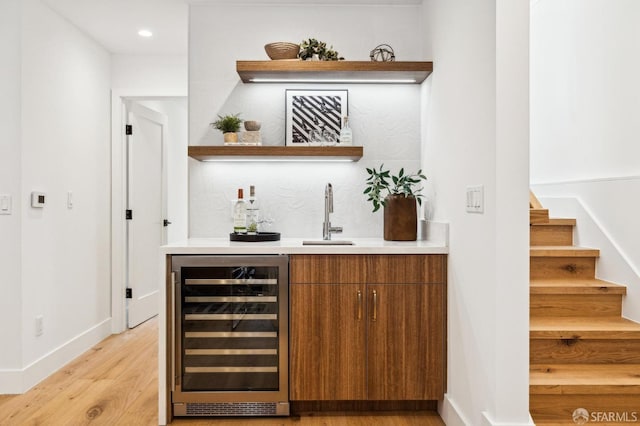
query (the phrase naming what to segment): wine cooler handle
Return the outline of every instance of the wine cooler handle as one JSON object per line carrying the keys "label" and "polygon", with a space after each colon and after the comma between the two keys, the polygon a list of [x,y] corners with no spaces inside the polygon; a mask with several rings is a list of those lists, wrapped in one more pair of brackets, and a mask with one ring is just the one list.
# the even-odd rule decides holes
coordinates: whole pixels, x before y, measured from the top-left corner
{"label": "wine cooler handle", "polygon": [[170,351],[166,352],[170,354],[171,360],[171,388],[172,392],[175,392],[176,386],[176,350],[176,322],[175,315],[176,317],[175,309],[176,311],[175,298],[175,292],[176,272],[171,272],[170,304],[170,305],[171,318],[167,323],[167,325],[172,328],[170,329],[171,341],[171,346]]}
{"label": "wine cooler handle", "polygon": [[375,290],[372,291],[373,297],[373,306],[372,321],[377,321],[377,306],[378,302],[377,291]]}
{"label": "wine cooler handle", "polygon": [[357,304],[358,302],[357,317],[358,321],[362,319],[362,310],[363,306],[362,301],[362,292],[363,291],[359,290],[357,292]]}

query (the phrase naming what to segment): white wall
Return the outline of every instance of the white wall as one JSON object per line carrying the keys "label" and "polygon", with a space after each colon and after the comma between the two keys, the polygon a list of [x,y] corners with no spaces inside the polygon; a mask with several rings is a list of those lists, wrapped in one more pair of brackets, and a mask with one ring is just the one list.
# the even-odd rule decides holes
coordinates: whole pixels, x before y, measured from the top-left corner
{"label": "white wall", "polygon": [[[627,283],[629,290],[625,303],[625,315],[631,318],[640,318],[640,289],[638,285],[640,266],[640,227],[636,226],[636,212],[640,207],[640,200],[632,194],[640,194],[640,145],[637,141],[640,130],[640,121],[637,116],[640,105],[640,85],[637,77],[640,72],[640,58],[630,53],[639,50],[640,30],[636,20],[640,13],[640,3],[632,0],[570,0],[559,2],[541,0],[532,4],[531,28],[531,182],[537,197],[575,197],[581,202],[637,275]],[[599,277],[612,280],[615,275],[607,273],[600,259],[597,268]],[[551,210],[551,217],[560,214]]]}
{"label": "white wall", "polygon": [[636,142],[640,129],[637,112],[640,108],[640,85],[637,77],[640,73],[640,57],[630,53],[638,50],[640,33],[636,18],[640,15],[640,3],[633,0],[540,0],[532,4],[531,25],[531,180],[535,183],[640,175],[640,144]]}
{"label": "white wall", "polygon": [[[12,83],[18,85],[20,97],[19,109],[12,115],[21,117],[20,134],[13,133],[19,143],[18,167],[14,166],[11,178],[22,186],[15,200],[17,211],[21,216],[21,233],[12,249],[21,252],[17,260],[21,275],[13,285],[21,295],[17,298],[21,310],[18,317],[3,321],[2,328],[17,328],[21,336],[20,382],[17,389],[1,389],[2,393],[25,390],[87,349],[108,334],[110,313],[109,249],[109,111],[110,62],[108,53],[37,0],[22,1],[20,38],[12,40],[21,48],[21,78],[14,78]],[[46,205],[42,210],[30,207],[30,191],[46,192]],[[44,316],[44,335],[35,336],[35,317]],[[67,191],[73,191],[73,209],[67,209]]]}
{"label": "white wall", "polygon": [[[450,222],[450,248],[448,278],[448,391],[440,412],[447,425],[531,424],[528,412],[528,223],[526,204],[528,180],[528,1],[489,0],[473,2],[458,0],[426,0],[425,7],[426,27],[432,41],[434,70],[426,96],[426,136],[423,147],[424,169],[433,176],[428,185],[432,219]],[[485,214],[465,213],[465,186],[484,184]]]}
{"label": "white wall", "polygon": [[[365,167],[378,166],[382,163],[396,171],[403,166],[414,173],[420,167],[420,85],[322,85],[242,84],[235,70],[235,60],[268,59],[262,46],[271,41],[287,40],[298,42],[309,37],[315,37],[332,45],[345,59],[368,60],[369,51],[378,44],[385,42],[393,46],[398,60],[425,60],[421,55],[423,40],[417,36],[421,26],[420,6],[357,6],[349,5],[313,6],[296,5],[246,6],[221,5],[207,6],[192,5],[190,16],[190,109],[190,145],[222,145],[222,135],[208,125],[218,114],[241,113],[243,118],[261,120],[264,145],[284,145],[285,88],[347,89],[349,93],[349,112],[355,143],[364,145],[364,158],[356,163],[203,163],[190,159],[190,235],[194,237],[214,236],[225,237],[231,231],[230,204],[238,188],[254,184],[265,213],[275,221],[271,229],[281,232],[284,237],[321,237],[324,186],[328,181],[334,185],[335,208],[331,223],[345,227],[341,238],[382,236],[382,213],[373,214],[362,193],[366,176]],[[221,15],[235,19],[220,19]],[[238,31],[239,26],[250,30]]]}
{"label": "white wall", "polygon": [[112,58],[112,88],[130,95],[134,92],[146,95],[170,95],[183,96],[187,94],[188,79],[187,66],[187,57],[183,55],[132,55],[114,54]]}
{"label": "white wall", "polygon": [[[13,215],[0,216],[0,268],[3,272],[0,282],[0,339],[3,343],[3,348],[0,352],[0,374],[9,389],[17,387],[9,375],[16,377],[13,373],[21,367],[21,320],[22,300],[20,283],[21,279],[21,202],[20,175],[21,171],[20,134],[20,65],[21,61],[20,44],[20,24],[21,20],[20,0],[0,1],[0,135],[0,194],[10,194],[12,198]],[[3,390],[4,386],[0,386],[0,394]]]}

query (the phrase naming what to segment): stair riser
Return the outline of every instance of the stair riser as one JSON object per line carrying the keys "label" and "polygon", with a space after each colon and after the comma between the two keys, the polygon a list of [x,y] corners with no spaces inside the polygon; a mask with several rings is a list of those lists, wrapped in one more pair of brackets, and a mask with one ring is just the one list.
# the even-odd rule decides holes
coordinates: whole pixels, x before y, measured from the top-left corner
{"label": "stair riser", "polygon": [[567,225],[550,225],[546,226],[530,226],[530,246],[537,246],[552,245],[555,246],[569,246],[573,245],[573,226]]}
{"label": "stair riser", "polygon": [[566,278],[595,278],[595,257],[530,257],[530,279],[537,279]]}
{"label": "stair riser", "polygon": [[594,294],[530,294],[530,316],[572,317],[585,316],[621,316],[622,295]]}
{"label": "stair riser", "polygon": [[549,339],[530,339],[530,364],[552,364],[556,363],[569,364],[585,363],[589,364],[612,363],[618,363],[629,364],[640,363],[640,339],[587,339],[571,340]]}
{"label": "stair riser", "polygon": [[[575,410],[579,408],[585,408],[589,414],[589,424],[640,424],[640,394],[624,395],[611,395],[607,394],[601,395],[530,395],[530,412],[536,422],[557,422],[569,424],[575,424],[572,417]],[[617,417],[617,421],[607,421]]]}

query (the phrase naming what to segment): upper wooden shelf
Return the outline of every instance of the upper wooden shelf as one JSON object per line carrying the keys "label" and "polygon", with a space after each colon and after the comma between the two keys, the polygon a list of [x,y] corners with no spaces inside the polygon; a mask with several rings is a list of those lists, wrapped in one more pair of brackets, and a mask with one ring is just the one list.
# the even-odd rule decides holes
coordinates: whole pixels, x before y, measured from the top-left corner
{"label": "upper wooden shelf", "polygon": [[302,82],[339,83],[377,83],[386,84],[393,83],[418,84],[423,82],[431,73],[433,69],[433,62],[395,62],[355,61],[313,61],[291,60],[269,60],[265,61],[236,61],[237,72],[244,83]]}
{"label": "upper wooden shelf", "polygon": [[363,155],[363,148],[360,146],[348,146],[344,147],[336,146],[317,147],[305,146],[188,146],[188,153],[189,156],[200,161],[227,161],[232,160],[239,161],[262,160],[274,160],[291,161],[307,159],[323,161],[326,160],[335,160],[358,161]]}

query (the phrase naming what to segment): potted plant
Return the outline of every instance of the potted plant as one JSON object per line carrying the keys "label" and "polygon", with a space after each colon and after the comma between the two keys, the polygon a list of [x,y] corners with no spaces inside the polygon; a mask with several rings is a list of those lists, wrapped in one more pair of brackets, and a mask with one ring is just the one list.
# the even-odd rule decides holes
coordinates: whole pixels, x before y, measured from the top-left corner
{"label": "potted plant", "polygon": [[417,205],[421,205],[423,196],[421,192],[423,188],[419,185],[421,181],[427,179],[420,169],[416,174],[406,174],[402,167],[397,175],[393,175],[381,165],[379,169],[371,168],[366,169],[369,175],[364,193],[373,204],[373,212],[378,211],[382,205],[384,209],[384,239],[394,241],[415,241],[417,236]]}
{"label": "potted plant", "polygon": [[218,119],[210,124],[216,129],[221,131],[223,134],[225,144],[226,143],[238,143],[238,137],[237,133],[240,129],[240,126],[243,120],[239,117],[240,113],[222,116],[218,114]]}
{"label": "potted plant", "polygon": [[344,60],[344,58],[339,56],[337,51],[333,50],[333,46],[327,49],[326,43],[313,38],[310,38],[301,42],[298,56],[303,60],[318,60],[329,61]]}

